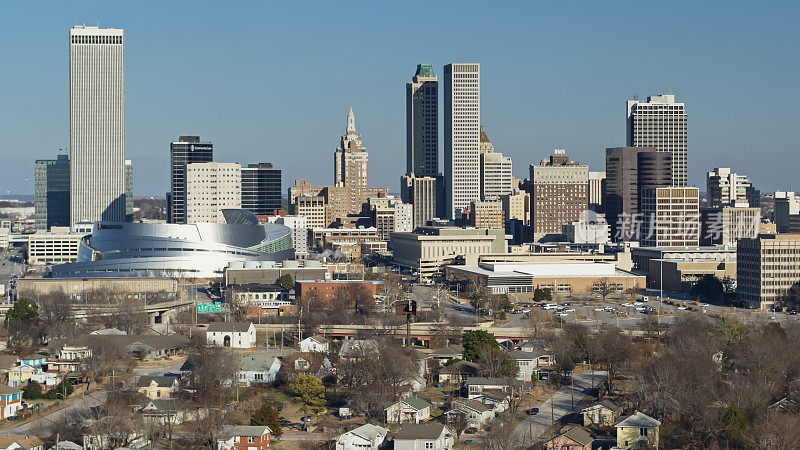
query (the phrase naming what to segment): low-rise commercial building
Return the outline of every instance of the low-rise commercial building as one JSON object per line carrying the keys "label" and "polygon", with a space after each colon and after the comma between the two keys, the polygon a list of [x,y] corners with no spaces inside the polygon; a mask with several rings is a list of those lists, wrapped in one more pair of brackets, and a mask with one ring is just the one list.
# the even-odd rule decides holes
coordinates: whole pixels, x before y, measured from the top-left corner
{"label": "low-rise commercial building", "polygon": [[317,301],[328,304],[338,299],[345,297],[351,298],[355,301],[359,299],[355,298],[360,295],[371,299],[383,290],[383,282],[379,281],[355,280],[337,280],[325,281],[319,280],[317,281],[297,281],[295,285],[295,298],[304,300]]}
{"label": "low-rise commercial building", "polygon": [[446,277],[449,282],[472,283],[488,288],[492,293],[533,293],[535,289],[548,289],[555,294],[566,294],[598,292],[605,283],[614,291],[623,291],[629,289],[643,289],[645,285],[645,277],[616,269],[612,263],[562,262],[560,263],[534,263],[522,264],[508,263],[455,266],[457,265],[446,266]]}
{"label": "low-rise commercial building", "polygon": [[728,279],[735,280],[737,275],[737,260],[697,259],[652,259],[649,264],[649,271],[647,275],[647,286],[652,289],[663,289],[669,291],[678,291],[689,292],[694,284],[706,275],[710,275],[722,280]]}
{"label": "low-rise commercial building", "polygon": [[410,269],[422,279],[429,279],[442,273],[444,266],[451,264],[457,258],[463,258],[469,263],[476,264],[479,256],[484,254],[499,253],[507,253],[507,244],[504,229],[487,229],[444,227],[419,227],[414,233],[393,233],[390,238],[395,262],[399,265]]}
{"label": "low-rise commercial building", "polygon": [[297,261],[287,260],[282,262],[267,261],[245,262],[231,262],[224,271],[224,281],[227,286],[236,285],[259,284],[266,285],[275,284],[278,278],[284,275],[290,275],[293,280],[312,280],[329,278],[331,274],[326,266],[315,260]]}
{"label": "low-rise commercial building", "polygon": [[56,264],[67,263],[77,261],[81,238],[82,240],[86,234],[70,233],[59,233],[40,231],[30,235],[28,242],[28,262],[33,265],[42,264]]}
{"label": "low-rise commercial building", "polygon": [[631,247],[630,252],[633,265],[633,268],[643,273],[650,273],[650,262],[657,259],[678,260],[689,261],[694,260],[737,261],[737,251],[735,246],[696,246],[694,247]]}
{"label": "low-rise commercial building", "polygon": [[179,285],[177,279],[171,278],[20,278],[17,283],[17,295],[21,298],[36,298],[40,296],[55,293],[63,293],[72,299],[78,301],[91,303],[95,297],[99,301],[107,298],[122,299],[148,299],[165,301],[178,298],[179,292]]}
{"label": "low-rise commercial building", "polygon": [[786,295],[791,287],[800,282],[800,234],[785,234],[769,235],[763,234],[754,239],[742,239],[738,241],[737,250],[737,293],[741,299],[756,307],[767,308],[771,306],[782,297]]}

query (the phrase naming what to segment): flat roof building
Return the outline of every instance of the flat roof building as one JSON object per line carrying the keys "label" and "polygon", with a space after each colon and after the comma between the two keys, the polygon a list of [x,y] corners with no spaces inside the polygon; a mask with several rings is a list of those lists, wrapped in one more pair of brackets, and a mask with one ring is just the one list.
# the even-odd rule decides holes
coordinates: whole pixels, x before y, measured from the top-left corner
{"label": "flat roof building", "polygon": [[773,305],[784,296],[788,294],[789,289],[800,282],[800,234],[779,234],[773,235],[763,234],[754,239],[739,239],[737,247],[737,293],[741,299],[756,307],[767,308]]}

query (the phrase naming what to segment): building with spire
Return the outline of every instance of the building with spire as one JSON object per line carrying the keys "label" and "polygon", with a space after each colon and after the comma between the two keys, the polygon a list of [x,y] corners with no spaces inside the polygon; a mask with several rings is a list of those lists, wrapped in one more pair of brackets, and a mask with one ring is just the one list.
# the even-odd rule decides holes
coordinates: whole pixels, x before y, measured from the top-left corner
{"label": "building with spire", "polygon": [[368,182],[368,153],[362,143],[362,137],[356,133],[355,117],[351,106],[347,115],[347,124],[345,134],[341,136],[340,146],[336,149],[334,157],[334,187],[344,187],[348,195],[348,213],[355,213],[361,211],[361,205],[367,201],[369,197],[367,192]]}
{"label": "building with spire", "polygon": [[501,196],[511,194],[514,190],[512,172],[512,162],[510,157],[503,156],[503,153],[495,153],[493,145],[484,130],[483,125],[480,128],[480,187],[481,199],[484,201],[499,200]]}

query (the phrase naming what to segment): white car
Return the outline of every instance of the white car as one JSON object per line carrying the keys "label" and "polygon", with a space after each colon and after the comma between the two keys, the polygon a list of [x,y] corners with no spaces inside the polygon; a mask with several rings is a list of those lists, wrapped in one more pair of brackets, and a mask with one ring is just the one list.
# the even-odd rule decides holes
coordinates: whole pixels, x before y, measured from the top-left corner
{"label": "white car", "polygon": [[637,306],[642,306],[643,304],[643,302],[634,302],[634,305]]}
{"label": "white car", "polygon": [[556,314],[561,317],[567,317],[570,315],[567,313],[564,312]]}
{"label": "white car", "polygon": [[575,309],[573,308],[568,308],[564,309],[564,312],[575,312]]}
{"label": "white car", "polygon": [[594,311],[604,311],[604,308],[594,308]]}
{"label": "white car", "polygon": [[676,309],[681,310],[687,310],[687,307],[685,306],[678,306],[678,308]]}

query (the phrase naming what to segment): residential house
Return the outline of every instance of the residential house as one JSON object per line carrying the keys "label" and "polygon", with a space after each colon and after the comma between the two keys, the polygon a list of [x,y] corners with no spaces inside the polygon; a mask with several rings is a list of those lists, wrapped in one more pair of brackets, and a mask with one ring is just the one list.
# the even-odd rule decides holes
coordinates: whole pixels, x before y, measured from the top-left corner
{"label": "residential house", "polygon": [[238,374],[239,385],[248,386],[256,384],[270,383],[275,381],[281,368],[282,364],[279,358],[275,356],[271,356],[255,354],[244,355],[240,360]]}
{"label": "residential house", "polygon": [[300,342],[300,352],[320,352],[324,353],[329,351],[330,344],[329,340],[322,336],[318,335],[314,335],[305,339]]}
{"label": "residential house", "polygon": [[20,364],[8,370],[8,380],[7,384],[12,387],[15,387],[27,384],[34,374],[40,370],[24,363],[20,363]]}
{"label": "residential house", "polygon": [[86,450],[86,448],[71,441],[59,441],[48,450]]}
{"label": "residential house", "polygon": [[8,385],[0,385],[0,419],[5,419],[11,417],[15,417],[21,407],[22,390],[17,388],[6,386]]}
{"label": "residential house", "polygon": [[71,441],[58,441],[57,444],[50,447],[49,450],[85,450],[84,446],[76,444]]}
{"label": "residential house", "polygon": [[519,344],[516,348],[517,350],[527,352],[546,352],[550,350],[546,342],[536,339],[532,339],[523,342]]}
{"label": "residential house", "polygon": [[581,410],[581,413],[583,417],[583,425],[586,426],[596,425],[601,426],[613,426],[619,419],[623,411],[622,407],[606,399],[601,401]]}
{"label": "residential house", "polygon": [[45,448],[44,444],[37,436],[8,434],[0,434],[0,450],[44,450]]}
{"label": "residential house", "polygon": [[207,409],[193,409],[187,408],[176,399],[171,398],[150,400],[140,411],[146,422],[161,425],[165,425],[170,422],[173,424],[179,424],[189,420],[196,420],[207,415]]}
{"label": "residential house", "polygon": [[19,358],[20,364],[24,364],[28,365],[32,367],[36,367],[41,368],[45,364],[47,357],[44,355],[36,353],[38,354],[27,355]]}
{"label": "residential house", "polygon": [[459,358],[459,359],[463,357],[463,346],[458,344],[454,344],[434,351],[429,354],[429,357],[434,360],[438,361],[440,365],[443,365],[452,359]]}
{"label": "residential house", "polygon": [[334,369],[333,366],[325,354],[317,352],[294,352],[283,358],[281,367],[279,377],[290,382],[297,374],[311,375],[322,380],[326,380],[333,376]]}
{"label": "residential house", "polygon": [[381,448],[386,445],[389,429],[370,424],[366,424],[361,426],[340,435],[335,438],[336,450],[376,450]]}
{"label": "residential house", "polygon": [[474,397],[474,400],[478,401],[492,408],[495,413],[503,413],[509,406],[509,397],[504,391],[498,391],[488,390]]}
{"label": "residential house", "polygon": [[63,373],[78,372],[82,365],[81,361],[92,356],[92,350],[87,346],[78,345],[70,346],[61,346],[55,353],[56,358],[49,357],[45,362],[48,372]]}
{"label": "residential house", "polygon": [[430,449],[439,450],[453,450],[454,438],[453,434],[445,425],[437,424],[405,424],[400,430],[394,438],[394,450],[426,450]]}
{"label": "residential house", "polygon": [[617,433],[617,444],[615,448],[624,450],[642,448],[645,444],[651,448],[659,448],[659,431],[661,422],[640,412],[636,411],[634,414],[615,425]]}
{"label": "residential house", "polygon": [[387,423],[411,423],[418,424],[430,419],[431,407],[430,403],[419,397],[415,396],[395,402],[388,403],[385,409],[385,415]]}
{"label": "residential house", "polygon": [[222,427],[217,438],[217,450],[265,450],[270,447],[271,431],[268,426],[239,426],[227,425]]}
{"label": "residential house", "polygon": [[459,361],[448,366],[442,367],[438,370],[438,381],[440,385],[451,384],[461,384],[469,378],[478,376],[481,367],[476,363],[468,361]]}
{"label": "residential house", "polygon": [[219,347],[242,348],[253,348],[256,344],[256,335],[255,326],[249,322],[213,322],[208,325],[206,332],[207,344],[214,345]]}
{"label": "residential house", "polygon": [[179,388],[179,383],[177,378],[172,376],[140,376],[137,382],[137,391],[150,399],[170,398]]}
{"label": "residential house", "polygon": [[506,378],[482,377],[470,377],[465,380],[464,385],[468,399],[474,399],[487,391],[500,392],[507,394],[511,391],[510,380]]}
{"label": "residential house", "polygon": [[536,352],[513,351],[508,354],[514,358],[518,367],[517,380],[527,382],[531,382],[534,378],[534,377],[538,372],[541,354]]}
{"label": "residential house", "polygon": [[358,339],[349,339],[343,341],[339,354],[340,359],[353,361],[379,355],[379,351],[377,343],[375,340],[371,339],[362,340]]}
{"label": "residential house", "polygon": [[8,381],[8,377],[7,375],[10,370],[17,366],[19,359],[16,355],[0,354],[0,374],[2,375],[2,379],[0,381],[2,384],[6,384]]}
{"label": "residential house", "polygon": [[544,449],[549,450],[592,450],[592,446],[594,439],[588,430],[582,427],[572,424],[563,427],[556,436],[544,442]]}
{"label": "residential house", "polygon": [[477,400],[469,400],[457,399],[452,402],[452,409],[445,413],[448,421],[456,420],[459,417],[464,417],[469,426],[479,428],[491,421],[495,416],[495,412],[492,407]]}
{"label": "residential house", "polygon": [[129,342],[125,347],[126,352],[139,359],[160,359],[175,355],[181,354],[191,344],[190,340],[183,336],[177,334],[173,335],[163,335],[126,336],[120,340]]}

